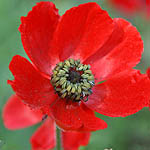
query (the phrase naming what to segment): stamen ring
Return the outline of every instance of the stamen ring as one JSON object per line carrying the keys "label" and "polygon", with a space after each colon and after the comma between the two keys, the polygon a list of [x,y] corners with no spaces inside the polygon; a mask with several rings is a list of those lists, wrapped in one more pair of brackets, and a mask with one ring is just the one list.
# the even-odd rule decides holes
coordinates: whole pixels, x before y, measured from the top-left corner
{"label": "stamen ring", "polygon": [[51,78],[51,82],[57,94],[62,98],[71,99],[69,100],[75,101],[79,101],[83,100],[86,101],[88,100],[88,96],[92,94],[92,88],[95,84],[94,77],[91,70],[90,69],[90,65],[85,65],[80,63],[80,60],[68,59],[63,62],[59,62],[53,70],[53,74]]}

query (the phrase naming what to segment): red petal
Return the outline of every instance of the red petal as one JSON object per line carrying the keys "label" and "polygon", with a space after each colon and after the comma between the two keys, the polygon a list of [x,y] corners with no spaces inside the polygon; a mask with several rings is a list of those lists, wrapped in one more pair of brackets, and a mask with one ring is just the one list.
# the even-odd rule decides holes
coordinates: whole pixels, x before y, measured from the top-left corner
{"label": "red petal", "polygon": [[[20,25],[19,29],[21,33],[21,37],[23,45],[24,48],[29,57],[36,66],[41,71],[47,74],[50,74],[51,68],[54,63],[56,58],[54,57],[56,54],[57,56],[57,52],[56,50],[54,56],[52,55],[51,50],[50,52],[50,47],[51,41],[53,37],[53,34],[57,26],[59,19],[58,11],[55,6],[52,2],[39,2],[41,3],[37,3],[37,5],[33,7],[32,11],[29,12],[27,16],[28,17],[22,17],[21,20],[22,24]],[[49,53],[51,53],[51,54],[49,56]]]}
{"label": "red petal", "polygon": [[8,82],[16,93],[24,102],[25,103],[32,107],[38,107],[50,104],[57,96],[54,92],[52,85],[50,84],[50,80],[45,78],[38,72],[35,69],[29,62],[28,60],[20,56],[14,56],[11,62],[9,67],[11,71],[14,76],[15,80],[12,81],[8,81]]}
{"label": "red petal", "polygon": [[113,30],[113,20],[108,16],[107,12],[102,10],[99,5],[93,2],[94,3],[88,3],[79,5],[78,7],[74,7],[69,10],[63,15],[57,28],[55,34],[53,43],[54,45],[54,50],[59,51],[60,55],[60,59],[63,60],[67,59],[69,57],[73,57],[77,59],[79,58],[80,59],[84,60],[92,54],[100,47],[104,44],[109,37]]}
{"label": "red petal", "polygon": [[94,112],[89,109],[83,104],[76,103],[71,101],[72,100],[67,101],[63,99],[59,99],[51,106],[50,111],[53,118],[57,124],[61,128],[65,130],[85,131],[95,131],[101,129],[103,129],[107,127],[107,124],[102,120],[96,117],[95,118]]}
{"label": "red petal", "polygon": [[89,64],[92,66],[92,70],[95,75],[96,78],[100,80],[103,80],[112,76],[113,75],[130,68],[133,68],[140,61],[143,50],[143,43],[139,33],[136,29],[135,27],[134,27],[128,22],[122,19],[114,19],[115,24],[116,22],[117,27],[114,31],[109,40],[93,55],[86,60],[85,63]]}
{"label": "red petal", "polygon": [[120,116],[124,117],[135,113],[142,109],[144,107],[148,107],[150,94],[150,81],[146,74],[142,74],[138,71],[137,70],[134,70],[130,71],[119,74],[103,83],[98,85],[93,88],[93,95],[90,96],[88,102],[85,103],[88,107],[102,114],[113,117],[120,117]]}
{"label": "red petal", "polygon": [[16,95],[12,95],[14,96],[11,96],[5,105],[3,111],[3,118],[5,127],[12,130],[24,128],[35,124],[41,121],[42,119],[42,115],[40,111],[35,111],[31,110],[21,102],[21,101]]}
{"label": "red petal", "polygon": [[30,140],[30,141],[32,145],[32,150],[48,150],[54,148],[56,144],[56,139],[55,126],[53,121],[49,118],[48,118],[32,136]]}
{"label": "red petal", "polygon": [[81,146],[85,146],[88,145],[90,138],[90,132],[62,132],[62,145],[64,149],[65,150],[79,150],[80,145]]}
{"label": "red petal", "polygon": [[150,66],[147,70],[147,74],[150,79]]}

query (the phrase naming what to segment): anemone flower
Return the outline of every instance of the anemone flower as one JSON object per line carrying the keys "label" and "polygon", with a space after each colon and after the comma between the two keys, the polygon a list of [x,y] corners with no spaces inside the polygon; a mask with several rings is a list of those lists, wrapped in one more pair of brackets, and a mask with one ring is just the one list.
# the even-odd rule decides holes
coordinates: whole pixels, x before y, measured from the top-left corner
{"label": "anemone flower", "polygon": [[21,35],[22,43],[25,50],[32,63],[25,58],[18,55],[14,56],[10,63],[9,68],[15,79],[7,81],[12,87],[16,94],[21,100],[25,104],[33,110],[42,111],[43,115],[47,115],[51,117],[54,122],[64,131],[68,131],[89,132],[107,128],[107,125],[103,120],[95,116],[94,112],[95,112],[112,117],[123,117],[134,114],[144,107],[148,107],[150,94],[150,81],[147,74],[141,74],[139,70],[133,69],[140,61],[143,50],[143,43],[139,33],[135,27],[132,24],[125,20],[120,18],[111,18],[106,11],[102,10],[100,6],[94,2],[82,4],[67,11],[64,15],[60,16],[55,6],[52,2],[40,2],[29,12],[27,16],[21,18],[21,24],[19,28]]}

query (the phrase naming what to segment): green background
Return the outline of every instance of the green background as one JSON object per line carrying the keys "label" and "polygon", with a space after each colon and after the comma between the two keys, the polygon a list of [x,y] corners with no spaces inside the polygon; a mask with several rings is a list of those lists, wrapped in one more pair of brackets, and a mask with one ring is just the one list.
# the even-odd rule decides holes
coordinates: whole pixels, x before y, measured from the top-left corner
{"label": "green background", "polygon": [[[93,132],[89,144],[86,148],[82,147],[81,149],[92,150],[103,150],[107,148],[111,148],[114,150],[150,150],[150,113],[148,108],[144,108],[144,109],[137,113],[131,116],[124,118],[112,118],[98,114],[98,117],[105,120],[108,124],[108,128],[104,130]],[[27,57],[24,51],[21,43],[20,34],[18,30],[19,25],[21,16],[26,16],[28,12],[35,4],[38,0],[0,0],[0,112],[2,115],[2,110],[4,105],[9,97],[13,92],[11,88],[7,83],[7,79],[12,79],[12,75],[8,69],[9,61],[10,63],[12,57],[17,54]],[[141,63],[136,67],[139,68],[144,72],[149,65],[150,67],[150,60],[149,62],[150,54],[150,21],[147,20],[144,13],[141,13],[131,17],[123,15],[114,8],[107,3],[108,0],[101,1],[103,0],[96,1],[104,9],[108,11],[113,18],[120,17],[126,18],[128,20],[137,27],[144,41],[145,50],[142,59]],[[6,129],[3,124],[2,118],[0,118],[0,150],[30,150],[29,138],[39,125],[33,126],[22,130],[12,131]],[[81,3],[89,2],[86,0],[56,0],[52,2],[54,2],[59,11],[61,15],[68,9]]]}

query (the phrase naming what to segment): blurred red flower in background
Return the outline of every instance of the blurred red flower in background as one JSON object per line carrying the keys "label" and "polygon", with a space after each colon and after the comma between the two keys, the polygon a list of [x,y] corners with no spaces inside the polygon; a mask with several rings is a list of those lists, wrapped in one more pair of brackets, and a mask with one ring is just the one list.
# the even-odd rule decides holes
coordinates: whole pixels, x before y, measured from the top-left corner
{"label": "blurred red flower in background", "polygon": [[[20,56],[14,56],[9,67],[15,79],[8,82],[21,100],[32,109],[42,110],[43,114],[48,114],[56,123],[61,129],[72,131],[94,131],[106,128],[107,124],[102,120],[94,115],[94,111],[112,117],[124,117],[136,113],[144,107],[148,107],[150,94],[150,81],[146,74],[141,74],[138,70],[132,69],[134,67],[139,63],[143,49],[143,43],[139,33],[129,22],[119,18],[112,19],[106,11],[102,10],[98,4],[94,3],[86,3],[70,9],[64,15],[60,17],[57,10],[52,2],[40,2],[28,13],[27,17],[22,17],[19,30],[21,33],[21,37],[24,48],[32,63]],[[106,82],[98,84],[101,80]]]}
{"label": "blurred red flower in background", "polygon": [[144,0],[111,0],[112,4],[115,4],[113,5],[119,8],[119,9],[124,11],[128,13],[133,13],[139,10],[144,9],[142,8],[146,5],[143,4],[147,2]]}
{"label": "blurred red flower in background", "polygon": [[132,15],[138,12],[145,12],[146,15],[146,10],[148,15],[149,15],[149,11],[150,5],[149,0],[109,0],[112,4],[114,6],[121,11],[129,15]]}
{"label": "blurred red flower in background", "polygon": [[150,0],[146,0],[146,7],[148,19],[150,16]]}
{"label": "blurred red flower in background", "polygon": [[[25,128],[40,122],[42,121],[42,113],[39,111],[32,110],[23,104],[19,98],[15,95],[14,95],[10,97],[4,108],[3,112],[4,126],[11,130],[15,130]],[[32,146],[32,150],[47,150],[52,149],[55,147],[56,143],[55,123],[50,117],[46,119],[32,136],[30,140]],[[88,144],[90,137],[90,133],[88,132],[69,132],[61,131],[61,133],[62,145],[65,150],[78,150],[80,146],[85,146]]]}

